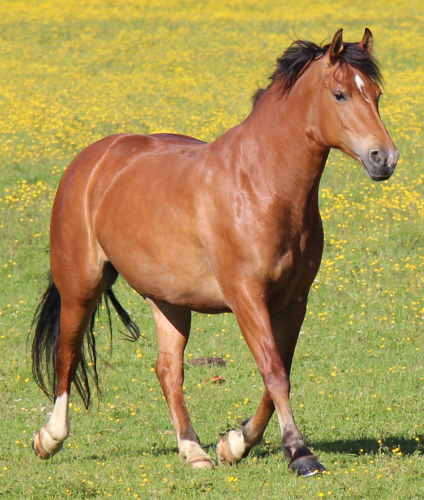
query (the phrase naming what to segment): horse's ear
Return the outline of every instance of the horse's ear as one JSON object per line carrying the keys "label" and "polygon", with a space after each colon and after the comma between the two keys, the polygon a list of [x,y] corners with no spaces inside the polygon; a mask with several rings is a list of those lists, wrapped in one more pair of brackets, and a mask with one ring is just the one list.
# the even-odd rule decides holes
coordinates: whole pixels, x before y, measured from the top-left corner
{"label": "horse's ear", "polygon": [[344,49],[342,33],[343,33],[343,29],[339,29],[335,34],[331,43],[329,51],[329,56],[330,62],[331,64],[335,64],[339,56]]}
{"label": "horse's ear", "polygon": [[360,47],[369,53],[373,52],[372,51],[373,43],[373,36],[371,32],[368,28],[365,28],[365,31],[362,39],[359,45]]}

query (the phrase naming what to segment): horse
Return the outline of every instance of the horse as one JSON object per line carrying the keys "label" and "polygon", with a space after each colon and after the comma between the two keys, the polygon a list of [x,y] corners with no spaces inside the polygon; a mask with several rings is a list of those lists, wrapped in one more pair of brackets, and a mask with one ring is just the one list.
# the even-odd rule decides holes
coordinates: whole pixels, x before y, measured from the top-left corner
{"label": "horse", "polygon": [[341,28],[326,46],[303,40],[293,41],[280,58],[266,88],[260,88],[253,97],[253,108],[245,120],[209,144],[189,136],[165,133],[146,135],[123,133],[106,137],[86,147],[74,158],[61,179],[52,209],[50,240],[50,281],[35,313],[32,344],[32,371],[41,389],[55,401],[49,420],[33,435],[32,446],[39,459],[48,459],[60,450],[69,433],[68,406],[72,382],[88,408],[90,401],[89,366],[98,385],[93,321],[101,299],[111,302],[128,329],[129,338],[136,339],[140,332],[111,289],[119,273],[148,303],[155,319],[158,337],[157,373],[176,433],[179,455],[184,463],[195,469],[214,467],[215,462],[203,448],[192,424],[183,398],[184,352],[189,336],[192,311],[211,314],[232,312],[264,380],[264,393],[255,414],[237,430],[231,430],[219,439],[215,450],[218,464],[236,465],[259,443],[275,410],[280,425],[282,450],[289,461],[288,469],[306,477],[327,470],[307,446],[294,420],[289,400],[292,359],[306,309],[309,290],[321,263],[324,238],[318,203],[319,183],[331,148],[337,148],[361,163],[372,181],[388,180],[395,168],[399,154],[380,118],[378,107],[382,78],[378,63],[372,52],[373,36],[367,27],[360,43],[344,43]]}

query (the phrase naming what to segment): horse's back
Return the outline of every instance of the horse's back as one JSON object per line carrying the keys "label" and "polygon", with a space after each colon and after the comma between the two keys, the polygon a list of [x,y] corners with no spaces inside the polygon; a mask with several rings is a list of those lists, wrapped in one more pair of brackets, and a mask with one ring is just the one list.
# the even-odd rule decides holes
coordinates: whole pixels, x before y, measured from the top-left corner
{"label": "horse's back", "polygon": [[152,135],[130,134],[115,134],[102,139],[90,145],[81,151],[69,165],[60,183],[56,198],[63,207],[67,200],[72,206],[81,203],[95,212],[98,204],[103,197],[105,192],[111,188],[116,177],[125,174],[125,170],[137,168],[137,177],[143,176],[143,168],[148,169],[153,163],[157,168],[167,169],[176,168],[181,165],[181,159],[184,155],[190,158],[197,156],[199,147],[206,143],[188,136],[173,134],[156,134]]}

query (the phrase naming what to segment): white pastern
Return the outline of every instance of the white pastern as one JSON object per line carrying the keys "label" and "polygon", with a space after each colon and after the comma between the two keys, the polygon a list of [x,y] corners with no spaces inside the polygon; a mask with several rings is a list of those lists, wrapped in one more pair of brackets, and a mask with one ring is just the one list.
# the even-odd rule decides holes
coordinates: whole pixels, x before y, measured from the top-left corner
{"label": "white pastern", "polygon": [[56,441],[63,441],[68,437],[70,429],[68,418],[68,413],[69,395],[65,391],[62,395],[57,397],[52,414],[45,428],[52,438]]}
{"label": "white pastern", "polygon": [[191,465],[195,464],[195,462],[208,461],[212,463],[209,455],[203,450],[201,446],[193,441],[178,438],[178,442],[179,454],[180,459],[184,462]]}
{"label": "white pastern", "polygon": [[364,93],[365,87],[364,81],[362,79],[357,73],[355,76],[355,82],[359,90],[359,91],[366,101],[369,102],[369,100]]}
{"label": "white pastern", "polygon": [[246,450],[246,446],[244,441],[244,437],[242,432],[231,430],[228,434],[228,441],[231,452],[237,461],[240,461],[243,457]]}

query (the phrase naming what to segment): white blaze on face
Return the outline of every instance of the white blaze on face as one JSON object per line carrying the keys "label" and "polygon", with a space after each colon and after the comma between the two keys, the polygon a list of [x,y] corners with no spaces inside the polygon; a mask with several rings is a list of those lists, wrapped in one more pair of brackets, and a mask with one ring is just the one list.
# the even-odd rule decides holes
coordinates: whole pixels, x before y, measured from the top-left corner
{"label": "white blaze on face", "polygon": [[364,82],[361,77],[357,74],[355,76],[355,82],[359,90],[359,91],[366,101],[369,102],[369,100],[364,93],[365,86]]}
{"label": "white blaze on face", "polygon": [[361,77],[357,74],[355,76],[355,82],[360,92],[362,93],[365,86],[365,85]]}

